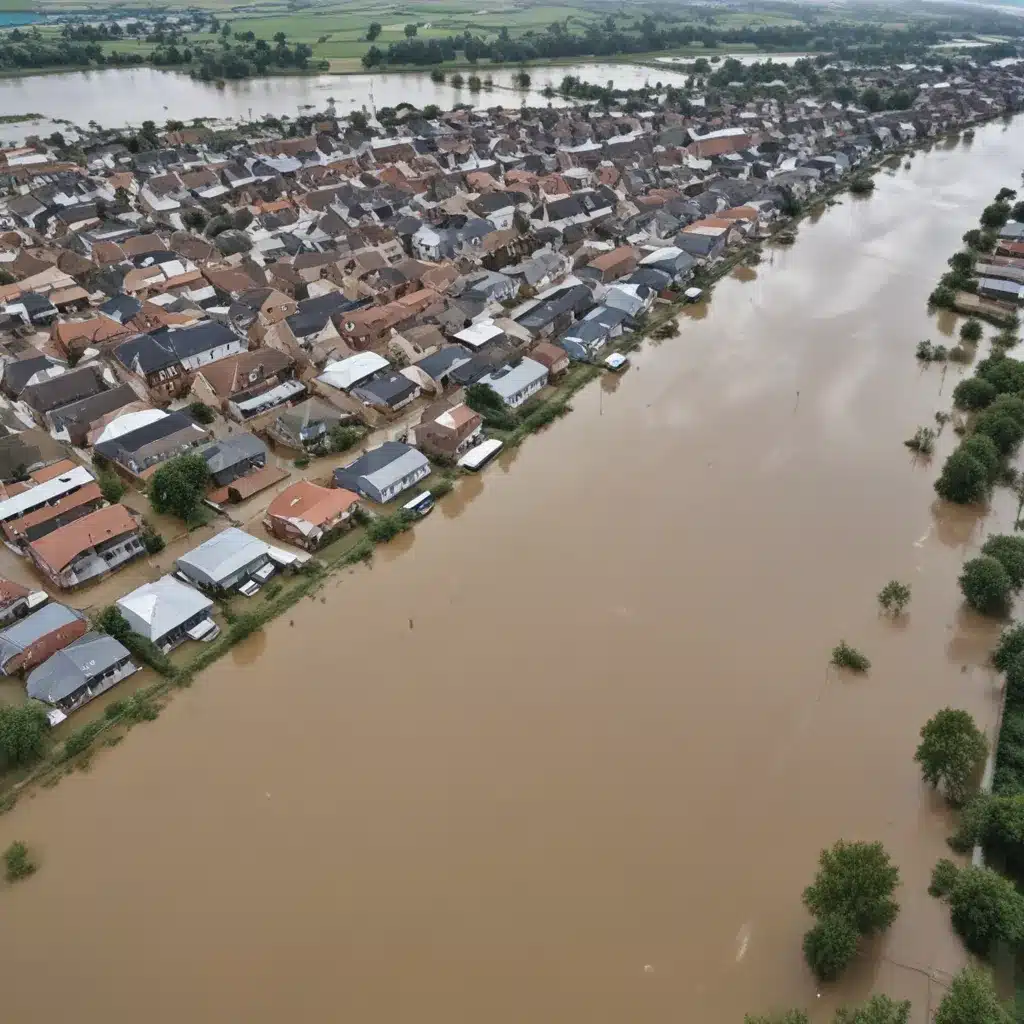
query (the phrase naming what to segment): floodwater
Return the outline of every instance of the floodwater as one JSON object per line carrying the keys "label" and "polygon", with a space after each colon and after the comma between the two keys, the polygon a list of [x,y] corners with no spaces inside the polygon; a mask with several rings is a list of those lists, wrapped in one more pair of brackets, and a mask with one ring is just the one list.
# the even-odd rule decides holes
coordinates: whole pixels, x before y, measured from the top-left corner
{"label": "floodwater", "polygon": [[[516,108],[522,104],[563,106],[569,101],[557,95],[549,100],[541,94],[546,85],[557,88],[566,74],[597,85],[613,80],[617,88],[639,88],[647,84],[684,85],[688,77],[683,71],[609,62],[530,68],[531,86],[525,90],[514,86],[515,67],[496,69],[482,67],[476,72],[482,79],[491,76],[494,88],[475,92],[432,81],[428,73],[383,73],[356,75],[286,75],[227,82],[221,85],[197,81],[187,75],[148,67],[0,78],[0,114],[42,114],[46,120],[0,125],[0,139],[19,142],[29,135],[52,133],[56,118],[82,126],[95,119],[106,128],[140,124],[145,118],[157,121],[194,118],[251,119],[270,114],[295,116],[309,109],[324,110],[332,98],[339,115],[411,102],[422,108],[432,103],[449,110],[457,103],[470,103],[479,109],[497,106]],[[462,71],[464,81],[471,72]]]}
{"label": "floodwater", "polygon": [[[795,247],[771,250],[754,275],[726,278],[672,339],[645,348],[622,378],[589,387],[574,399],[575,412],[457,489],[428,520],[223,659],[114,750],[0,818],[0,846],[21,838],[39,852],[39,874],[0,891],[0,976],[7,1015],[19,1021],[123,1022],[337,1020],[445,1023],[740,1021],[744,1013],[803,1004],[823,1023],[836,1005],[876,990],[911,999],[920,1024],[964,956],[926,882],[952,824],[912,763],[920,725],[941,706],[967,707],[991,733],[999,689],[984,660],[998,627],[963,612],[955,583],[960,566],[991,530],[1008,526],[1012,502],[985,515],[935,505],[936,466],[914,461],[901,442],[947,404],[959,370],[917,367],[915,343],[956,325],[928,318],[924,301],[961,235],[999,186],[1018,181],[1024,122],[980,128],[972,145],[943,145],[880,177],[873,198],[845,200],[802,226]],[[800,938],[810,923],[799,901],[821,848],[840,838],[883,841],[902,870],[901,916],[840,984],[819,991],[801,961]],[[892,577],[911,582],[914,601],[901,623],[878,617],[874,594]],[[828,670],[829,650],[843,637],[873,659],[869,675],[852,679]],[[956,440],[946,428],[935,463]]]}

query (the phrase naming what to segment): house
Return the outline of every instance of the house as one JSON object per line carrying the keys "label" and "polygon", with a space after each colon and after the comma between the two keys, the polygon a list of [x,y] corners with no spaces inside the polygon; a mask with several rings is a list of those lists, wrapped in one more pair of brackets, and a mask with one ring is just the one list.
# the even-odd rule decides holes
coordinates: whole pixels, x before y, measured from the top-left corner
{"label": "house", "polygon": [[32,511],[3,523],[2,528],[7,541],[13,547],[21,549],[37,539],[104,506],[106,502],[97,483],[91,482],[86,485]]}
{"label": "house", "polygon": [[450,383],[450,375],[453,370],[469,361],[471,357],[469,352],[459,345],[447,345],[416,363],[413,367],[435,383],[440,390],[446,390]]}
{"label": "house", "polygon": [[289,354],[274,348],[258,348],[210,363],[196,371],[191,390],[191,396],[241,422],[274,409],[305,394],[305,386],[295,378],[295,359]]}
{"label": "house", "polygon": [[300,480],[285,488],[269,505],[263,522],[266,529],[276,538],[298,545],[311,551],[317,549],[350,524],[352,513],[358,506],[358,495],[342,488],[325,488],[307,480]]}
{"label": "house", "polygon": [[150,409],[137,412],[126,413],[112,420],[94,440],[94,451],[135,477],[148,477],[158,464],[185,452],[210,439],[211,434],[183,413]]}
{"label": "house", "polygon": [[607,290],[604,297],[605,306],[624,310],[631,317],[638,317],[648,310],[655,300],[656,294],[655,290],[647,284],[620,282]]}
{"label": "house", "polygon": [[268,435],[278,443],[299,451],[318,446],[324,442],[331,428],[352,418],[333,406],[315,397],[311,397],[280,414],[268,428]]}
{"label": "house", "polygon": [[407,376],[401,373],[394,372],[375,377],[353,388],[352,396],[367,405],[383,413],[396,413],[420,396],[421,391],[419,386]]}
{"label": "house", "polygon": [[54,435],[65,437],[70,443],[79,447],[86,447],[90,444],[89,435],[99,421],[115,412],[140,401],[130,385],[124,384],[58,407],[46,413],[44,419]]}
{"label": "house", "polygon": [[26,386],[21,393],[20,399],[33,410],[40,423],[45,423],[45,414],[68,404],[99,394],[106,389],[99,368],[91,365],[65,372],[45,380]]}
{"label": "house", "polygon": [[505,337],[504,331],[491,319],[487,319],[471,324],[454,334],[454,339],[464,346],[476,351],[493,342],[499,341]]}
{"label": "house", "polygon": [[977,283],[977,294],[982,297],[1011,302],[1016,304],[1021,302],[1024,291],[1024,286],[1017,283],[1000,278],[986,277],[979,277]]}
{"label": "house", "polygon": [[33,428],[0,438],[0,480],[4,481],[21,480],[28,473],[37,468],[51,464],[64,459],[68,453],[68,449],[49,434],[37,428]]}
{"label": "house", "polygon": [[688,252],[677,246],[666,246],[655,250],[640,260],[640,266],[653,268],[669,274],[673,283],[679,284],[684,283],[691,278],[696,265],[694,257]]}
{"label": "house", "polygon": [[55,585],[63,589],[70,589],[113,570],[146,552],[140,536],[140,523],[124,505],[117,504],[96,510],[31,542],[28,547],[28,553],[39,570]]}
{"label": "house", "polygon": [[431,455],[455,459],[480,440],[482,432],[482,417],[464,403],[453,405],[443,400],[425,409],[421,422],[414,428],[416,444]]}
{"label": "house", "polygon": [[599,255],[579,271],[578,276],[582,279],[591,279],[605,284],[625,276],[633,271],[637,264],[637,252],[630,246],[621,246],[608,252]]}
{"label": "house", "polygon": [[251,581],[262,584],[276,572],[270,545],[235,527],[229,527],[176,560],[176,569],[190,582],[204,589],[217,592],[230,590],[245,585]]}
{"label": "house", "polygon": [[137,671],[129,651],[114,637],[95,631],[90,631],[55,653],[28,674],[26,681],[28,697],[59,708],[67,713],[80,707]]}
{"label": "house", "polygon": [[361,352],[346,358],[327,363],[321,374],[317,377],[318,381],[334,389],[347,392],[358,385],[391,368],[390,362],[380,354],[372,352]]}
{"label": "house", "polygon": [[178,329],[162,328],[148,334],[139,335],[120,344],[115,351],[116,359],[121,366],[147,387],[155,401],[167,401],[184,393],[191,384],[194,372],[206,365],[244,350],[248,346],[231,329],[215,321],[203,321],[193,326]]}
{"label": "house", "polygon": [[532,336],[539,339],[553,336],[567,329],[575,319],[594,306],[594,297],[591,289],[576,278],[569,278],[562,284],[550,289],[510,312],[512,319]]}
{"label": "house", "polygon": [[5,579],[0,579],[0,624],[4,625],[28,615],[30,590],[13,581]]}
{"label": "house", "polygon": [[480,378],[479,383],[489,387],[511,408],[517,408],[542,389],[548,383],[548,368],[543,364],[527,357],[513,365],[506,365]]}
{"label": "house", "polygon": [[171,575],[166,575],[134,590],[116,601],[116,606],[134,632],[145,638],[167,653],[188,639],[212,640],[219,634],[219,628],[211,618],[212,600]]}
{"label": "house", "polygon": [[558,339],[558,344],[567,352],[571,359],[578,361],[588,361],[594,358],[599,350],[610,340],[622,334],[625,324],[629,318],[625,310],[600,305],[566,331],[564,335]]}
{"label": "house", "polygon": [[389,441],[363,455],[351,463],[334,471],[333,478],[334,486],[348,489],[380,504],[385,504],[429,475],[430,467],[428,460],[422,453],[408,445],[397,441]]}
{"label": "house", "polygon": [[530,357],[546,367],[551,378],[556,377],[568,370],[570,363],[568,353],[562,348],[548,342],[541,342],[531,350]]}
{"label": "house", "polygon": [[84,466],[76,466],[68,470],[0,501],[0,523],[5,523],[17,519],[45,506],[53,504],[62,498],[94,482],[94,476]]}
{"label": "house", "polygon": [[249,433],[230,434],[225,438],[212,441],[198,448],[197,453],[203,457],[206,462],[214,488],[226,487],[233,482],[257,469],[263,468],[267,462],[267,448],[259,438]]}
{"label": "house", "polygon": [[90,629],[84,615],[56,602],[52,602],[0,631],[0,671],[7,675],[28,671],[45,661],[53,654],[84,635]]}

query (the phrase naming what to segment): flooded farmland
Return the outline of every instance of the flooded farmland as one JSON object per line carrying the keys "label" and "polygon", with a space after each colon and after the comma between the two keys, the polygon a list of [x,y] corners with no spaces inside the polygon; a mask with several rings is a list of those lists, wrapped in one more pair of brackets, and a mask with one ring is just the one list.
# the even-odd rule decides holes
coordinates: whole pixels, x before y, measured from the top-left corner
{"label": "flooded farmland", "polygon": [[[40,853],[40,873],[0,892],[0,974],[7,1013],[18,1021],[128,1022],[325,1020],[463,1022],[663,1022],[669,1019],[738,1024],[744,1013],[802,1004],[824,1022],[836,1005],[877,990],[912,999],[920,1023],[963,958],[942,906],[924,891],[951,824],[912,763],[919,726],[943,705],[967,708],[992,732],[999,684],[984,663],[997,626],[963,612],[954,580],[987,533],[1012,523],[1013,501],[1004,494],[986,516],[936,505],[932,485],[938,466],[914,461],[901,442],[945,407],[960,370],[918,367],[914,344],[956,324],[927,317],[925,299],[963,232],[998,188],[1019,180],[1024,121],[980,128],[973,144],[940,145],[905,169],[880,173],[873,198],[844,200],[802,225],[795,247],[770,250],[756,271],[726,278],[672,339],[646,347],[621,379],[605,380],[574,397],[575,412],[456,490],[431,518],[237,648],[114,750],[0,818],[0,847],[22,838]],[[840,984],[818,993],[799,951],[809,920],[799,902],[821,848],[839,838],[882,840],[902,870],[901,916]],[[903,623],[877,617],[874,594],[893,576],[913,583],[913,602]],[[845,637],[874,663],[865,678],[840,678],[826,668],[831,647]],[[955,441],[945,429],[936,463]]]}

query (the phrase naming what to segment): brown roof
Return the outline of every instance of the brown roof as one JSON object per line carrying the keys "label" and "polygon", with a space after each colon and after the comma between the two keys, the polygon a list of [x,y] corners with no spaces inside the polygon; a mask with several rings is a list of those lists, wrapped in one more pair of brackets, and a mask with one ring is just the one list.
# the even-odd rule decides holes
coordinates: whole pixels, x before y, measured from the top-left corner
{"label": "brown roof", "polygon": [[102,315],[80,321],[67,321],[55,324],[52,329],[52,338],[68,350],[77,343],[80,347],[86,347],[90,344],[96,344],[113,339],[124,337],[132,333],[129,329],[111,318]]}
{"label": "brown roof", "polygon": [[284,352],[273,348],[258,348],[205,365],[199,372],[218,396],[227,397],[252,386],[294,365],[294,359]]}
{"label": "brown roof", "polygon": [[97,510],[38,539],[30,545],[33,552],[55,572],[60,572],[79,554],[98,544],[137,529],[137,523],[131,512],[123,505],[117,504]]}
{"label": "brown roof", "polygon": [[634,261],[636,257],[635,251],[629,246],[621,246],[611,251],[603,254],[591,261],[588,265],[601,271],[613,270],[625,262]]}
{"label": "brown roof", "polygon": [[306,480],[300,480],[282,491],[270,504],[267,511],[270,516],[286,519],[301,519],[321,527],[335,519],[359,500],[358,495],[345,489],[337,488],[325,488]]}
{"label": "brown roof", "polygon": [[102,494],[97,483],[90,483],[63,497],[53,504],[44,506],[16,519],[3,523],[3,530],[10,542],[16,543],[24,537],[28,530],[52,519],[70,510],[102,499]]}
{"label": "brown roof", "polygon": [[124,239],[120,244],[124,253],[130,256],[135,256],[160,251],[167,251],[167,246],[161,237],[155,234],[141,234]]}
{"label": "brown roof", "polygon": [[29,590],[21,585],[9,580],[0,578],[0,608],[6,608],[13,603],[29,594]]}
{"label": "brown roof", "polygon": [[36,470],[30,474],[30,478],[37,483],[42,483],[55,478],[78,468],[79,464],[71,459],[65,458]]}
{"label": "brown roof", "polygon": [[275,465],[267,465],[238,478],[227,485],[210,492],[207,496],[209,500],[221,505],[230,500],[242,501],[288,477],[288,471]]}
{"label": "brown roof", "polygon": [[89,628],[88,620],[83,617],[47,633],[15,655],[2,666],[4,671],[9,675],[24,670],[30,669],[41,663],[85,634]]}
{"label": "brown roof", "polygon": [[566,351],[560,347],[547,342],[541,342],[531,351],[530,356],[550,369],[563,362],[568,362],[568,355]]}

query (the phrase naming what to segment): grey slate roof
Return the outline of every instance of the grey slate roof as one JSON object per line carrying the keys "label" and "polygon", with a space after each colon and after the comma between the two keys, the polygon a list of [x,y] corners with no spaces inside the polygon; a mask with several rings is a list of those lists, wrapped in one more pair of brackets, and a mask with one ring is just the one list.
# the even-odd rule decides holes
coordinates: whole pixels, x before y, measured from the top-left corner
{"label": "grey slate roof", "polygon": [[249,432],[230,436],[203,446],[198,450],[205,460],[212,476],[241,462],[267,453],[266,445],[257,437]]}
{"label": "grey slate roof", "polygon": [[90,631],[64,649],[56,653],[28,674],[26,688],[29,697],[51,704],[58,703],[86,684],[91,679],[113,667],[128,657],[130,653],[121,643],[111,636],[94,631]]}

